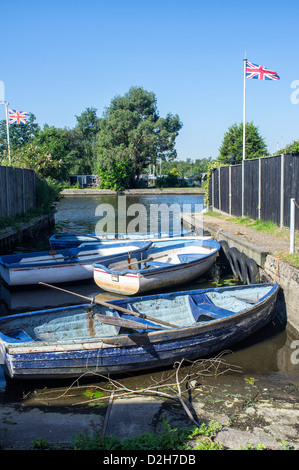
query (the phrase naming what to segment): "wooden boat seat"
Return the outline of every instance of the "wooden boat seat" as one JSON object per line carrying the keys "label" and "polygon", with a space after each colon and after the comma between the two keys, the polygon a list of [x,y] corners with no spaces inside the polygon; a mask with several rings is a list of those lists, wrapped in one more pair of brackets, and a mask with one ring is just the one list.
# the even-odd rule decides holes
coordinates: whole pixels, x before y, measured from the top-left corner
{"label": "wooden boat seat", "polygon": [[232,315],[231,311],[215,306],[208,298],[207,300],[206,296],[201,295],[200,297],[196,296],[189,296],[189,301],[192,312],[195,322],[204,321],[208,321],[227,317]]}
{"label": "wooden boat seat", "polygon": [[209,316],[214,319],[220,318],[224,318],[232,315],[232,312],[228,310],[218,307],[215,306],[211,304],[206,303],[202,303],[197,305],[197,307],[200,311],[204,312],[204,314]]}
{"label": "wooden boat seat", "polygon": [[180,262],[183,263],[189,263],[193,261],[197,260],[203,255],[199,253],[197,254],[178,254],[177,256]]}
{"label": "wooden boat seat", "polygon": [[173,264],[172,263],[162,262],[157,261],[153,260],[154,261],[150,261],[146,263],[147,265],[146,267],[150,266],[157,267],[173,266]]}

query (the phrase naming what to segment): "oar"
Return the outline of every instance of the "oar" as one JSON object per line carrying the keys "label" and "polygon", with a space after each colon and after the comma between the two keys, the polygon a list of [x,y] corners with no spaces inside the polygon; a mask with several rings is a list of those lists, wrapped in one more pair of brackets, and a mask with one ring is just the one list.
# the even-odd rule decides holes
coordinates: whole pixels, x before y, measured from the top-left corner
{"label": "oar", "polygon": [[104,324],[108,324],[132,329],[140,329],[145,330],[147,329],[160,330],[163,328],[158,326],[153,326],[146,324],[144,324],[130,320],[121,318],[122,317],[115,317],[104,315],[99,314],[95,314],[95,316],[100,322]]}
{"label": "oar", "polygon": [[63,292],[77,296],[96,303],[106,307],[120,311],[131,315],[152,321],[156,323],[162,324],[169,327],[176,328],[179,326],[164,321],[159,319],[154,318],[147,315],[138,313],[133,311],[107,302],[101,301],[97,301],[88,297],[67,290],[48,284],[41,282],[37,283],[41,285],[42,285],[59,290]]}
{"label": "oar", "polygon": [[[140,263],[145,263],[149,261],[155,261],[157,259],[168,255],[168,253],[164,253],[160,255],[153,258],[151,256],[143,260],[144,259],[142,259],[138,261],[130,262],[128,260],[130,267]],[[119,268],[123,267],[120,264]],[[111,261],[113,261],[112,259]],[[125,265],[124,266],[125,268]]]}

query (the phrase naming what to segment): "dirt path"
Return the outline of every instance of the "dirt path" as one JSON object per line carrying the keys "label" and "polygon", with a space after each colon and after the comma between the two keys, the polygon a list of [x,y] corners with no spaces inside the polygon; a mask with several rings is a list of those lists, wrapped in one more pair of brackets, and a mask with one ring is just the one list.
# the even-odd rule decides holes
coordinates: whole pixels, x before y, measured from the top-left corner
{"label": "dirt path", "polygon": [[222,231],[227,234],[236,235],[248,242],[256,245],[275,255],[276,255],[282,250],[289,251],[288,229],[279,229],[278,233],[280,236],[273,235],[258,231],[245,225],[229,221],[225,216],[213,216],[204,214],[203,219],[204,225],[207,226],[216,232]]}

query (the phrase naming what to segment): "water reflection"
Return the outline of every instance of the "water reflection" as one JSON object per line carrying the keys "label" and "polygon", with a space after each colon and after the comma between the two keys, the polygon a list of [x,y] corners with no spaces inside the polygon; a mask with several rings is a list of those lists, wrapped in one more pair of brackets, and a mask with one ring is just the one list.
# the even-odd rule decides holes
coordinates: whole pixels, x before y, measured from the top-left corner
{"label": "water reflection", "polygon": [[[196,208],[204,208],[204,201],[202,195],[169,195],[157,196],[153,195],[145,196],[133,196],[94,196],[76,197],[67,196],[58,204],[58,211],[55,218],[57,232],[67,230],[88,233],[94,233],[96,225],[100,221],[100,217],[95,215],[98,207],[102,205],[109,205],[113,210],[112,214],[107,213],[107,223],[111,222],[112,218],[115,226],[115,231],[118,231],[119,226],[128,228],[129,225],[139,214],[128,215],[128,212],[132,213],[136,204],[142,205],[145,209],[147,214],[147,230],[141,230],[137,225],[137,230],[142,231],[150,231],[151,209],[153,213],[154,206],[159,206],[165,203],[170,210],[172,206],[178,205],[182,211],[190,208],[190,212],[195,212]],[[161,212],[158,212],[158,218],[157,222],[161,230]],[[173,223],[172,214],[170,211],[170,231],[173,227]]]}

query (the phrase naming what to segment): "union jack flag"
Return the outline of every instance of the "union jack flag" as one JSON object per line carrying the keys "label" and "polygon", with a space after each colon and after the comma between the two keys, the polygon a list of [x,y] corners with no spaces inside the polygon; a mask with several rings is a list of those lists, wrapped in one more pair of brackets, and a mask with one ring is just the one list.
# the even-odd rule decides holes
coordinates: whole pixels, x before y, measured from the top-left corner
{"label": "union jack flag", "polygon": [[272,70],[267,69],[263,66],[254,64],[248,61],[246,63],[246,78],[251,79],[272,80],[279,80],[280,78],[276,72]]}
{"label": "union jack flag", "polygon": [[26,124],[26,120],[28,113],[26,112],[15,110],[10,109],[8,110],[9,114],[9,124]]}

